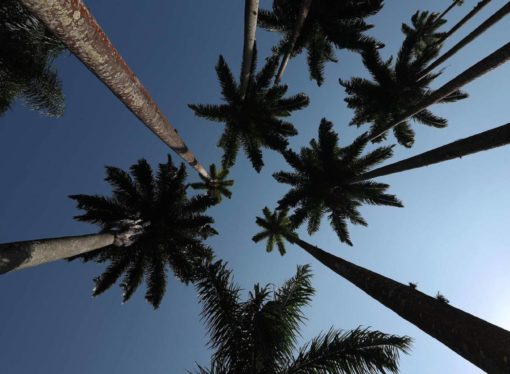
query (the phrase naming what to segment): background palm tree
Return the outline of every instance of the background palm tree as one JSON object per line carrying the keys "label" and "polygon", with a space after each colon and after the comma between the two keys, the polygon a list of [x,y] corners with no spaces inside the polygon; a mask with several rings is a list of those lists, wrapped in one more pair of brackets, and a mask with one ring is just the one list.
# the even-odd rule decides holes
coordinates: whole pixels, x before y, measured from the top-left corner
{"label": "background palm tree", "polygon": [[7,111],[16,99],[20,99],[31,109],[48,116],[59,117],[63,115],[64,109],[64,95],[56,71],[52,66],[55,58],[65,50],[64,45],[35,17],[17,0],[3,0],[0,5],[0,116]]}
{"label": "background palm tree", "polygon": [[263,229],[252,238],[256,243],[267,238],[268,244],[266,250],[271,251],[276,243],[281,254],[285,254],[285,241],[298,245],[320,262],[393,311],[483,370],[490,373],[504,373],[508,368],[508,359],[510,352],[510,332],[449,305],[447,300],[438,293],[437,298],[431,297],[417,290],[415,284],[405,285],[333,255],[300,239],[293,230],[291,223],[284,213],[276,211],[272,212],[266,207],[263,211],[263,217],[257,217],[256,223]]}
{"label": "background palm tree", "polygon": [[206,178],[201,175],[199,175],[202,181],[202,182],[191,183],[190,185],[193,189],[206,191],[217,203],[221,202],[223,197],[230,199],[232,195],[230,188],[234,185],[234,181],[227,178],[229,174],[229,169],[222,169],[218,172],[215,165],[211,163],[209,170],[209,178]]}
{"label": "background palm tree", "polygon": [[457,31],[471,19],[478,13],[487,5],[492,1],[490,0],[480,0],[473,8],[471,11],[447,31],[441,40],[441,42],[442,42],[452,35]]}
{"label": "background palm tree", "polygon": [[225,130],[218,143],[223,150],[222,167],[226,169],[231,167],[234,163],[239,149],[241,145],[256,171],[259,172],[264,164],[262,158],[261,148],[265,147],[279,151],[284,151],[288,144],[287,137],[296,135],[297,131],[292,123],[280,119],[289,116],[292,112],[306,107],[309,103],[308,97],[303,93],[285,98],[288,86],[282,85],[271,86],[271,80],[277,67],[278,62],[276,57],[269,58],[259,73],[255,75],[256,63],[256,49],[251,69],[250,79],[246,94],[243,99],[238,85],[235,81],[230,69],[221,55],[216,68],[222,90],[222,94],[225,104],[211,105],[193,104],[189,105],[196,115],[211,120],[225,123]]}
{"label": "background palm tree", "polygon": [[159,165],[156,176],[148,163],[143,158],[130,168],[130,174],[116,167],[108,167],[106,180],[114,189],[111,197],[95,195],[70,195],[86,213],[75,217],[77,220],[97,224],[101,229],[101,234],[79,237],[63,238],[54,240],[13,243],[0,245],[0,264],[33,248],[54,257],[53,253],[56,249],[60,257],[39,261],[39,253],[34,259],[38,263],[30,263],[32,255],[27,260],[29,264],[20,264],[25,267],[63,258],[73,260],[78,258],[84,261],[108,262],[109,266],[95,281],[94,296],[99,295],[109,288],[124,274],[121,285],[124,291],[123,298],[124,303],[129,299],[145,277],[147,281],[147,291],[145,297],[155,308],[159,307],[166,288],[166,266],[170,267],[177,278],[185,283],[195,280],[200,266],[204,260],[211,260],[214,252],[202,241],[217,232],[212,228],[213,218],[203,214],[216,200],[206,195],[198,195],[191,198],[187,196],[185,183],[186,173],[184,163],[177,169],[169,156],[168,161]]}
{"label": "background palm tree", "polygon": [[[436,21],[437,14],[425,12],[416,12],[411,19],[411,25],[403,24],[402,28],[405,38],[394,64],[391,59],[383,61],[377,49],[373,46],[365,49],[362,54],[364,64],[372,76],[373,80],[357,77],[352,78],[347,81],[340,80],[340,84],[344,87],[348,96],[344,99],[348,107],[354,110],[354,116],[349,125],[361,126],[370,123],[371,131],[375,132],[421,101],[430,94],[429,86],[440,73],[422,75],[422,70],[438,55],[441,45],[439,41],[444,35],[436,30],[444,23]],[[399,143],[410,148],[414,142],[414,132],[406,119],[394,127],[393,132]],[[433,127],[442,128],[447,126],[447,120],[425,109],[410,117],[415,121]],[[457,90],[442,98],[439,102],[444,103],[452,102],[466,98],[467,94]],[[386,137],[386,131],[376,140],[381,141]]]}
{"label": "background palm tree", "polygon": [[298,266],[296,275],[276,289],[270,285],[262,286],[256,284],[245,302],[241,300],[241,290],[232,280],[231,271],[227,270],[224,263],[218,262],[208,268],[205,275],[196,285],[203,308],[202,315],[209,329],[210,339],[209,343],[214,352],[210,369],[199,367],[199,373],[235,374],[239,373],[254,374],[315,373],[375,373],[398,372],[398,361],[400,352],[408,353],[411,339],[362,328],[346,331],[332,329],[319,335],[297,351],[297,340],[300,326],[304,319],[302,308],[309,304],[314,293],[309,266]]}
{"label": "background palm tree", "polygon": [[332,123],[324,119],[320,123],[318,139],[311,139],[309,147],[303,147],[298,154],[289,149],[284,154],[285,159],[294,170],[290,172],[281,171],[272,175],[278,182],[288,184],[291,188],[278,203],[280,209],[286,210],[290,208],[295,208],[290,218],[296,228],[304,222],[308,220],[308,233],[313,233],[318,230],[323,215],[327,213],[332,227],[342,242],[352,245],[347,227],[348,219],[351,223],[366,226],[367,224],[357,209],[363,204],[380,205],[402,207],[402,203],[393,195],[384,192],[390,187],[386,184],[369,181],[350,183],[351,179],[366,172],[379,163],[391,157],[393,152],[391,147],[381,147],[364,155],[362,153],[367,143],[367,138],[363,136],[359,137],[349,146],[342,148],[338,146],[338,136],[332,129]]}
{"label": "background palm tree", "polygon": [[[306,48],[310,78],[317,81],[318,85],[322,84],[324,78],[323,74],[325,63],[329,61],[337,62],[333,48],[347,49],[358,52],[368,44],[375,44],[374,40],[362,33],[373,27],[365,22],[365,18],[375,14],[383,7],[383,0],[363,0],[341,1],[329,0],[313,1],[299,31],[299,35],[296,40],[296,23],[301,23],[303,11],[303,5],[301,1],[289,0],[273,0],[272,11],[266,10],[259,10],[259,25],[267,30],[282,33],[282,39],[274,49],[276,54],[283,56],[282,64],[286,64],[289,58],[297,56]],[[277,80],[281,77],[284,69],[280,69]]]}

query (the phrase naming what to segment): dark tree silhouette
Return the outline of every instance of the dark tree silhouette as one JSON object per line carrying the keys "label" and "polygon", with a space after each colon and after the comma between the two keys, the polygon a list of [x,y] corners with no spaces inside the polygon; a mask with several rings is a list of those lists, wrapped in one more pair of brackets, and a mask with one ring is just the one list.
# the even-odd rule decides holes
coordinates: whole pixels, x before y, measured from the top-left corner
{"label": "dark tree silhouette", "polygon": [[290,189],[279,202],[279,209],[285,210],[295,208],[290,218],[296,228],[304,222],[308,220],[308,233],[315,233],[318,229],[323,215],[327,214],[332,227],[342,242],[352,245],[347,227],[347,221],[356,224],[367,226],[366,222],[358,211],[359,207],[364,204],[393,206],[402,207],[401,202],[393,195],[385,193],[389,186],[387,184],[370,181],[350,182],[355,177],[363,174],[378,164],[392,156],[392,147],[381,147],[364,155],[362,153],[367,143],[367,138],[363,136],[359,137],[349,146],[342,148],[338,146],[338,136],[332,129],[332,123],[324,119],[320,123],[318,139],[311,139],[309,147],[303,147],[299,154],[291,150],[284,152],[285,159],[294,170],[290,172],[282,171],[272,174],[278,182],[290,185]]}
{"label": "dark tree silhouette", "polygon": [[215,165],[211,163],[209,170],[209,178],[206,178],[199,174],[199,178],[203,181],[190,184],[193,189],[206,191],[217,203],[221,202],[223,197],[230,199],[232,195],[230,188],[234,185],[234,181],[227,178],[229,174],[229,169],[222,169],[218,171]]}
{"label": "dark tree silhouette", "polygon": [[333,329],[319,335],[300,348],[296,347],[300,326],[305,318],[301,310],[309,304],[314,293],[309,266],[298,266],[296,275],[277,288],[256,284],[245,302],[241,298],[241,289],[233,282],[231,273],[220,261],[209,267],[205,275],[196,285],[203,308],[202,315],[209,329],[210,347],[214,350],[210,368],[199,367],[197,373],[236,374],[240,373],[253,374],[265,374],[356,373],[360,374],[398,372],[398,361],[400,352],[408,353],[411,338],[391,335],[361,327],[350,331],[344,331]]}

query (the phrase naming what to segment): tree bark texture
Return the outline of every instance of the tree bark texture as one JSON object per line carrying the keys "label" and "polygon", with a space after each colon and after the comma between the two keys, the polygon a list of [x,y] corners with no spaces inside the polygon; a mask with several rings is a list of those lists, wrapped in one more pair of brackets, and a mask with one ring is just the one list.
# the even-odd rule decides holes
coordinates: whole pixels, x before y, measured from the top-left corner
{"label": "tree bark texture", "polygon": [[35,266],[67,258],[108,246],[114,243],[115,236],[108,233],[96,234],[47,239],[16,242],[0,244],[0,274]]}
{"label": "tree bark texture", "polygon": [[445,302],[429,296],[413,288],[361,267],[335,256],[299,239],[293,241],[326,266],[402,317],[442,343],[464,358],[485,371],[492,374],[508,373],[510,366],[510,332],[454,307]]}
{"label": "tree bark texture", "polygon": [[258,16],[259,0],[245,0],[244,36],[243,55],[240,80],[240,89],[241,97],[244,98],[247,90],[250,77],[250,73],[255,45],[256,39],[256,32]]}
{"label": "tree bark texture", "polygon": [[114,47],[93,16],[81,0],[20,0],[24,5],[52,31],[84,64],[95,75],[113,92],[122,103],[167,145],[204,177],[208,177],[207,172],[191,152],[142,84]]}
{"label": "tree bark texture", "polygon": [[488,150],[509,144],[510,142],[510,123],[460,140],[459,140],[406,159],[384,166],[378,168],[363,174],[349,181],[351,183],[362,181],[378,177],[401,172],[434,164],[458,158],[479,152]]}
{"label": "tree bark texture", "polygon": [[369,140],[374,140],[389,130],[435,103],[471,82],[506,62],[510,59],[510,41],[497,50],[481,60],[433,92],[419,103],[405,112],[387,126],[377,129],[369,134]]}

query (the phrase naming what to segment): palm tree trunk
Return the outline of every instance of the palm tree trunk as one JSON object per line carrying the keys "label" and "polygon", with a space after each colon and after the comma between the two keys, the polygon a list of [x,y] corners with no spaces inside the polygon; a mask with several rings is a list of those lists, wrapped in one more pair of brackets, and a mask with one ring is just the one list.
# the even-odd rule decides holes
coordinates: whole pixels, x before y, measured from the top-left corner
{"label": "palm tree trunk", "polygon": [[459,0],[453,0],[451,4],[440,14],[436,20],[436,23],[443,19],[446,15],[448,13],[461,1]]}
{"label": "palm tree trunk", "polygon": [[195,157],[160,110],[156,103],[114,47],[106,35],[81,0],[66,1],[56,0],[20,0],[23,4],[55,34],[84,64],[95,75],[117,96],[119,100],[153,132],[174,151],[203,176],[208,178],[207,172]]}
{"label": "palm tree trunk", "polygon": [[361,267],[335,256],[299,239],[292,240],[319,261],[329,268],[402,317],[442,343],[472,363],[488,373],[507,373],[510,366],[510,332],[456,308],[444,302],[429,296],[413,288]]}
{"label": "palm tree trunk", "polygon": [[35,266],[75,256],[114,244],[115,239],[115,235],[108,233],[96,234],[27,241],[0,244],[0,274]]}
{"label": "palm tree trunk", "polygon": [[429,106],[438,102],[442,99],[476,79],[482,76],[510,59],[510,42],[497,50],[475,64],[433,92],[419,103],[405,112],[395,120],[388,125],[377,129],[368,134],[368,140],[374,140],[389,130],[425,109]]}
{"label": "palm tree trunk", "polygon": [[250,77],[250,68],[252,63],[256,37],[256,33],[259,4],[259,0],[245,0],[244,38],[243,55],[240,82],[240,90],[241,96],[244,100]]}
{"label": "palm tree trunk", "polygon": [[453,34],[472,18],[479,12],[488,4],[489,4],[491,0],[482,0],[477,3],[477,4],[473,9],[450,29],[440,41],[441,42],[445,41],[445,40]]}
{"label": "palm tree trunk", "polygon": [[349,183],[353,183],[391,174],[397,173],[434,164],[458,158],[479,152],[488,150],[509,144],[510,142],[510,123],[448,144],[400,161],[370,171],[350,180]]}
{"label": "palm tree trunk", "polygon": [[302,5],[296,21],[295,27],[292,33],[292,38],[288,47],[288,49],[281,61],[274,83],[279,84],[292,54],[294,48],[298,39],[302,28],[307,17],[312,4],[312,0],[302,0]]}
{"label": "palm tree trunk", "polygon": [[479,26],[460,41],[456,44],[449,50],[439,57],[420,73],[420,79],[421,79],[435,68],[444,62],[455,54],[460,50],[471,42],[507,15],[510,11],[510,2],[509,2],[501,8]]}

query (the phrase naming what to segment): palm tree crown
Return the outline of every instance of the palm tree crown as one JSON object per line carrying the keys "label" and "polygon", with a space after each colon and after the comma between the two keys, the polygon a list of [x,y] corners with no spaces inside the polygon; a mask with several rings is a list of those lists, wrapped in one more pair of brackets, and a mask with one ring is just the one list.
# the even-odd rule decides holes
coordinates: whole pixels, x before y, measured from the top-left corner
{"label": "palm tree crown", "polygon": [[241,301],[241,289],[232,282],[231,272],[219,261],[210,266],[206,274],[196,285],[203,308],[202,315],[209,328],[210,345],[214,352],[210,369],[199,367],[198,373],[236,374],[240,373],[255,374],[314,373],[375,373],[398,372],[399,352],[407,352],[411,339],[360,328],[351,331],[331,330],[316,337],[299,349],[297,343],[300,327],[305,318],[301,310],[309,304],[314,293],[309,266],[298,266],[296,274],[280,287],[255,285],[246,301]]}
{"label": "palm tree crown", "polygon": [[[329,61],[336,62],[334,47],[356,51],[363,49],[366,44],[374,43],[374,39],[362,34],[373,26],[368,24],[363,20],[369,16],[376,14],[383,6],[383,0],[351,0],[347,1],[325,0],[313,1],[308,14],[291,53],[292,56],[296,56],[306,49],[310,78],[317,81],[318,85],[322,84],[324,78],[323,74],[325,63]],[[282,33],[282,39],[275,49],[276,54],[283,55],[288,52],[295,29],[295,23],[301,10],[301,1],[291,0],[273,0],[272,11],[266,10],[259,10],[259,25],[267,30]]]}
{"label": "palm tree crown", "polygon": [[100,294],[112,286],[123,273],[124,276],[122,283],[124,303],[129,299],[145,277],[147,282],[146,300],[156,308],[159,306],[166,289],[166,265],[170,267],[177,278],[186,283],[196,279],[198,268],[204,260],[209,260],[213,258],[212,250],[202,241],[217,232],[212,228],[213,219],[203,214],[215,201],[207,195],[198,195],[188,199],[185,182],[186,172],[183,164],[178,168],[174,166],[169,155],[168,161],[160,165],[156,176],[146,160],[142,159],[130,168],[130,173],[114,167],[107,167],[107,176],[105,180],[113,187],[112,197],[93,195],[70,195],[86,213],[75,217],[77,220],[97,224],[104,231],[114,231],[127,220],[138,220],[145,227],[142,233],[131,243],[124,247],[110,246],[72,258],[79,258],[84,261],[109,262],[109,266],[95,281],[94,296]]}
{"label": "palm tree crown", "polygon": [[325,212],[329,214],[330,223],[342,242],[352,245],[347,228],[347,220],[354,224],[368,225],[357,209],[363,204],[380,205],[402,207],[402,203],[393,195],[384,193],[390,187],[386,184],[371,181],[351,182],[353,178],[364,173],[376,165],[392,156],[392,147],[380,147],[362,156],[363,151],[367,143],[367,138],[363,136],[359,137],[349,146],[342,148],[338,146],[338,136],[332,129],[333,124],[323,118],[319,128],[318,140],[314,139],[310,140],[310,147],[303,147],[299,154],[289,150],[284,153],[285,160],[294,168],[293,172],[280,171],[272,175],[278,182],[287,184],[292,187],[279,202],[279,209],[296,208],[290,218],[295,228],[301,225],[304,221],[308,221],[308,231],[311,235],[319,229],[321,219]]}
{"label": "palm tree crown", "polygon": [[263,165],[261,148],[265,147],[282,152],[288,145],[287,137],[296,135],[297,131],[293,124],[282,120],[281,117],[290,116],[291,112],[304,108],[310,103],[308,97],[302,93],[290,97],[284,98],[288,87],[284,85],[271,86],[271,80],[279,63],[275,57],[269,58],[265,65],[259,73],[255,75],[256,63],[256,51],[255,49],[250,78],[244,100],[241,95],[238,84],[236,83],[229,67],[221,55],[215,69],[222,88],[222,93],[225,104],[217,105],[189,105],[196,115],[211,120],[225,123],[225,130],[218,144],[224,151],[222,162],[224,168],[229,168],[234,164],[239,148],[242,146],[256,171],[260,171]]}
{"label": "palm tree crown", "polygon": [[21,4],[18,0],[2,0],[0,7],[0,79],[1,83],[0,90],[0,115],[6,112],[16,99],[21,98],[32,109],[49,116],[62,116],[64,109],[64,96],[56,72],[51,66],[55,58],[65,49],[63,44],[35,17],[27,10]]}
{"label": "palm tree crown", "polygon": [[200,174],[199,175],[202,181],[190,184],[193,189],[200,190],[205,190],[210,196],[214,198],[217,203],[221,202],[223,196],[229,199],[231,198],[232,194],[229,188],[233,186],[234,181],[227,178],[229,174],[229,169],[222,169],[218,172],[215,165],[211,163],[209,173],[209,178],[206,178]]}
{"label": "palm tree crown", "polygon": [[[382,128],[407,110],[415,105],[431,93],[429,86],[434,79],[438,77],[441,73],[428,73],[422,77],[422,71],[439,53],[441,46],[440,42],[444,34],[436,30],[446,21],[437,21],[437,13],[417,12],[413,15],[411,25],[402,24],[402,30],[405,35],[405,39],[399,52],[395,63],[390,59],[383,61],[375,46],[367,47],[362,53],[363,63],[370,73],[374,81],[356,76],[347,81],[340,80],[340,84],[344,87],[348,97],[344,99],[350,109],[354,109],[355,114],[350,124],[360,126],[370,122],[372,131]],[[410,148],[414,142],[414,132],[408,121],[405,121],[394,127],[394,134],[399,143]],[[441,128],[447,126],[447,121],[426,109],[411,117],[415,121],[432,127]],[[440,101],[442,103],[447,103],[466,98],[467,94],[457,90]],[[385,136],[381,136],[377,140],[383,140]]]}

